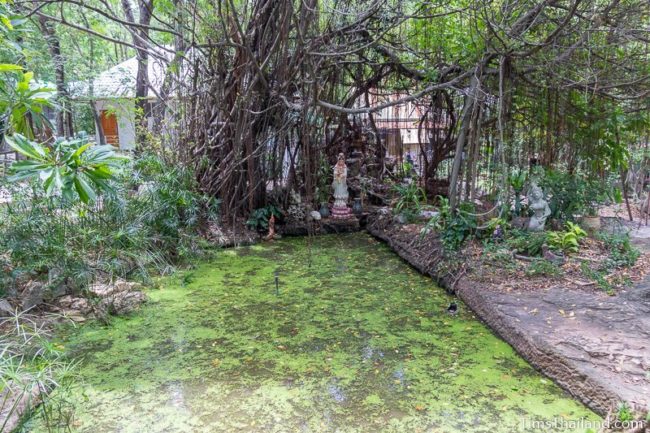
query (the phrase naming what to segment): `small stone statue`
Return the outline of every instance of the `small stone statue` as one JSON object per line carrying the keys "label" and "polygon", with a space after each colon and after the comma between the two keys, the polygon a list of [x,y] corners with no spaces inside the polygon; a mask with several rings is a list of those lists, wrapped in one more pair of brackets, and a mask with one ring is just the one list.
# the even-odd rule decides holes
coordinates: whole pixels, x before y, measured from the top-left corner
{"label": "small stone statue", "polygon": [[550,216],[551,212],[547,202],[544,198],[542,189],[534,183],[531,187],[530,192],[528,197],[529,207],[533,212],[533,216],[530,219],[527,229],[529,231],[536,232],[543,231],[545,226],[546,220]]}
{"label": "small stone statue", "polygon": [[268,226],[268,235],[263,239],[269,241],[275,239],[276,239],[280,236],[276,234],[275,225],[275,217],[272,213],[270,219],[269,217]]}
{"label": "small stone statue", "polygon": [[334,168],[334,179],[332,185],[334,190],[334,194],[335,201],[332,210],[332,216],[335,218],[347,218],[351,216],[351,211],[347,204],[347,202],[349,195],[347,184],[347,167],[345,161],[345,157],[343,153],[338,154],[338,160]]}

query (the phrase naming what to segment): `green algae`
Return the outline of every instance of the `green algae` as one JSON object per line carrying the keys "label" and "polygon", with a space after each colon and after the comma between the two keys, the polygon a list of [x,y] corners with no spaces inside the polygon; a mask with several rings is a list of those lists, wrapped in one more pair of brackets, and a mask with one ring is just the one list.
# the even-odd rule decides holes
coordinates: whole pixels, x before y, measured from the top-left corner
{"label": "green algae", "polygon": [[[388,248],[364,234],[322,236],[314,239],[311,255],[304,239],[289,239],[262,245],[220,251],[213,260],[197,265],[190,278],[182,276],[161,279],[159,289],[150,291],[151,302],[131,317],[114,319],[109,325],[93,324],[61,330],[61,340],[70,356],[81,358],[80,374],[84,381],[84,394],[76,397],[79,407],[74,429],[84,432],[525,432],[524,421],[560,419],[597,421],[598,417],[539,374],[461,305],[459,315],[449,316],[445,311],[450,299],[441,289],[398,259]],[[279,296],[273,278],[277,270],[279,277]],[[41,431],[36,420],[32,430]]]}

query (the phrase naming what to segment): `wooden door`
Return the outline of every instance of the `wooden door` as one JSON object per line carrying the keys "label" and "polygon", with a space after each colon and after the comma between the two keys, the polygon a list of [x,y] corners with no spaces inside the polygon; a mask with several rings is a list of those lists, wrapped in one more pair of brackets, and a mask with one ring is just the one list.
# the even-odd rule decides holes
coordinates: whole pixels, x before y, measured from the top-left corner
{"label": "wooden door", "polygon": [[117,118],[113,112],[106,110],[102,110],[100,114],[100,119],[105,138],[107,143],[119,147],[119,138]]}

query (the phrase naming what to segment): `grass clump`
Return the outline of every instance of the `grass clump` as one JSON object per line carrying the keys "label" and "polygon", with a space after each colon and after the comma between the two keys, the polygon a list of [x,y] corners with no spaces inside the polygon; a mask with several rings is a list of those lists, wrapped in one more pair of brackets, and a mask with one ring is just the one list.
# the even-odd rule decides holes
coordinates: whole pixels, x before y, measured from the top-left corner
{"label": "grass clump", "polygon": [[[39,417],[44,430],[48,432],[70,431],[75,415],[75,407],[70,397],[74,393],[79,393],[80,380],[77,374],[77,363],[66,358],[62,346],[52,342],[48,330],[34,318],[24,313],[17,313],[0,321],[0,330],[2,334],[0,341],[0,397],[0,411],[9,415],[4,420],[0,419],[0,431],[9,431],[17,425],[9,425],[11,418],[18,418],[19,424],[29,416]],[[27,410],[21,413],[17,402],[23,399],[28,401]]]}

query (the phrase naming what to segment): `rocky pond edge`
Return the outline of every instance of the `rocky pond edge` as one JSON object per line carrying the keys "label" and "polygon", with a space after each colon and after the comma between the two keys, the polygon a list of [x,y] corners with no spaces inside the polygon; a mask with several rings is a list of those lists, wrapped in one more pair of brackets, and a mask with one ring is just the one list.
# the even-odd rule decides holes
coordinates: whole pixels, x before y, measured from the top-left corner
{"label": "rocky pond edge", "polygon": [[[463,274],[444,273],[440,271],[444,265],[442,254],[431,250],[431,244],[401,235],[399,225],[393,222],[391,218],[377,214],[371,214],[364,228],[373,236],[387,244],[395,253],[421,273],[434,279],[441,287],[457,295],[487,326],[515,349],[521,356],[542,373],[554,381],[572,396],[600,415],[605,416],[611,415],[621,401],[630,402],[629,394],[623,394],[617,384],[608,382],[598,369],[586,369],[559,349],[557,345],[545,340],[544,335],[529,335],[514,317],[505,313],[493,299],[490,291],[484,290],[478,282],[473,281]],[[631,404],[641,411],[645,409],[632,400]]]}

